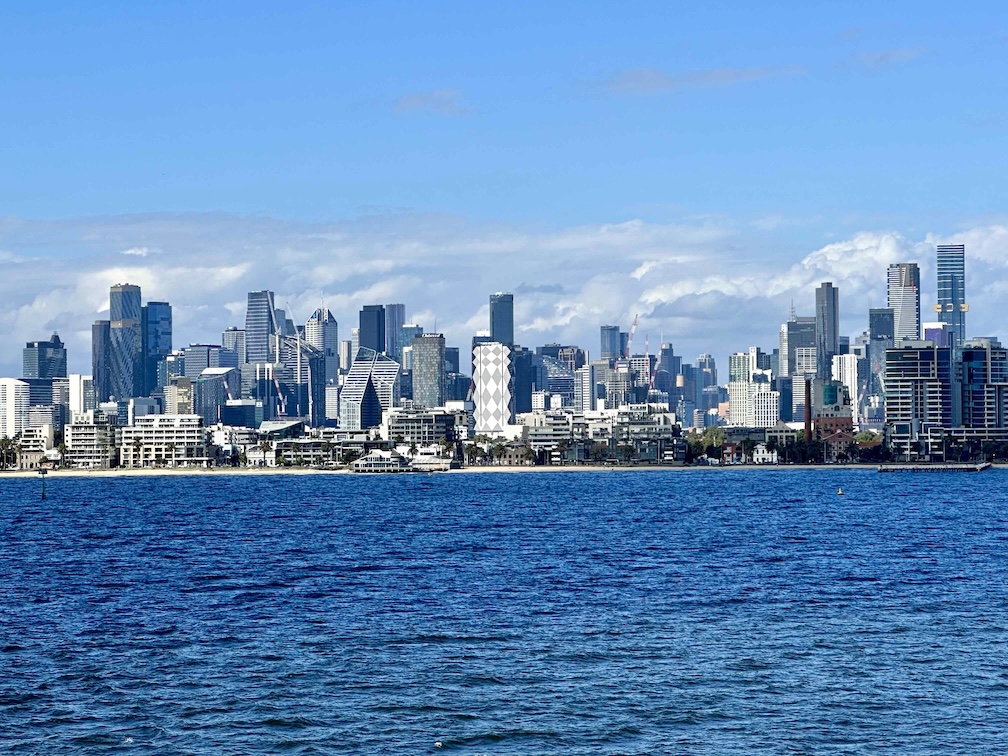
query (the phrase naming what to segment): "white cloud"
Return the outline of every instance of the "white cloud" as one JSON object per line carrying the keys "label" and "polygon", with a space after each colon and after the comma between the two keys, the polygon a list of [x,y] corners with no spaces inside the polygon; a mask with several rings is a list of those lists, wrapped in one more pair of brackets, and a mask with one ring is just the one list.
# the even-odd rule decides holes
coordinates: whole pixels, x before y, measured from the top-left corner
{"label": "white cloud", "polygon": [[[856,334],[866,326],[867,308],[885,304],[885,270],[890,263],[907,260],[921,263],[925,307],[933,298],[933,245],[953,241],[967,244],[970,333],[999,334],[1002,323],[1008,225],[988,225],[913,239],[892,231],[858,233],[799,256],[754,255],[743,251],[766,246],[767,233],[724,222],[658,224],[635,220],[541,231],[511,226],[469,224],[455,217],[403,215],[371,216],[341,223],[311,224],[253,216],[158,214],[59,221],[8,220],[0,225],[0,246],[12,255],[0,284],[0,375],[19,375],[22,343],[58,332],[68,344],[72,371],[90,371],[90,324],[107,311],[109,285],[126,282],[140,284],[145,300],[168,300],[174,307],[176,345],[217,341],[226,326],[243,324],[247,291],[268,288],[276,291],[276,301],[303,321],[323,301],[338,316],[342,338],[348,338],[362,304],[404,302],[408,319],[445,333],[448,343],[466,348],[474,331],[487,328],[488,294],[501,290],[515,291],[516,331],[522,343],[531,347],[550,341],[577,343],[596,353],[600,324],[627,326],[640,313],[639,344],[649,335],[653,350],[662,336],[688,359],[705,350],[719,357],[754,344],[770,349],[793,300],[799,313],[812,314],[815,286],[828,279],[840,288],[842,332]],[[123,256],[121,251],[144,248],[159,254]],[[68,238],[75,257],[64,257]]]}
{"label": "white cloud", "polygon": [[472,113],[472,109],[464,105],[462,92],[457,89],[444,88],[430,91],[409,94],[399,98],[395,103],[395,110],[400,113],[426,112],[452,116],[466,115]]}
{"label": "white cloud", "polygon": [[681,72],[668,72],[651,68],[638,68],[621,71],[602,81],[596,82],[590,86],[615,94],[646,94],[668,92],[691,88],[704,88],[728,86],[745,82],[802,74],[807,70],[804,66],[796,65],[789,66],[742,68],[720,68]]}

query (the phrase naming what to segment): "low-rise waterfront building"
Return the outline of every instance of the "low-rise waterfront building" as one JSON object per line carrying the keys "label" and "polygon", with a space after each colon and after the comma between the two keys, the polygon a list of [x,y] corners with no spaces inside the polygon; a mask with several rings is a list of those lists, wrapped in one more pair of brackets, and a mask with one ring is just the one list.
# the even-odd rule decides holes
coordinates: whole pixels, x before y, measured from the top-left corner
{"label": "low-rise waterfront building", "polygon": [[197,415],[151,415],[137,418],[136,425],[122,428],[120,452],[123,467],[183,466],[188,467],[208,467],[212,462],[207,431],[202,418]]}
{"label": "low-rise waterfront building", "polygon": [[110,417],[97,410],[90,410],[84,413],[74,414],[72,422],[64,426],[64,443],[66,450],[63,461],[64,466],[80,469],[108,469],[116,465],[118,458],[115,434],[116,423],[114,416]]}

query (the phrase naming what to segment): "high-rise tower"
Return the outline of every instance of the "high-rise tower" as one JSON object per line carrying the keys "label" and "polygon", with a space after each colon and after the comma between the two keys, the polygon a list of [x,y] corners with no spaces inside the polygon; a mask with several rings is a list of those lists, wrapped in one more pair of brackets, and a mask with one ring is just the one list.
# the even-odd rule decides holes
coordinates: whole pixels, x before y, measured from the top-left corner
{"label": "high-rise tower", "polygon": [[111,287],[110,294],[110,371],[111,393],[119,400],[143,396],[144,383],[141,321],[142,321],[141,291],[139,286],[128,284],[118,284]]}
{"label": "high-rise tower", "polygon": [[816,374],[820,379],[829,380],[832,374],[832,357],[839,353],[839,302],[838,289],[830,282],[824,282],[816,290],[815,300],[816,304]]}
{"label": "high-rise tower", "polygon": [[324,357],[324,369],[326,383],[334,383],[338,382],[339,364],[339,348],[338,325],[336,320],[328,308],[322,307],[315,310],[306,323],[304,331],[305,340],[308,344],[322,352]]}
{"label": "high-rise tower", "polygon": [[359,327],[358,340],[359,348],[366,348],[374,351],[379,354],[385,354],[386,345],[386,332],[385,309],[383,305],[365,305],[359,313]]}
{"label": "high-rise tower", "polygon": [[429,408],[443,406],[445,391],[445,342],[443,334],[426,334],[415,337],[412,343],[412,360],[413,401],[416,405]]}
{"label": "high-rise tower", "polygon": [[915,340],[920,338],[920,277],[919,268],[916,263],[895,263],[888,267],[888,307],[893,310],[894,320],[894,336],[897,343],[906,339]]}
{"label": "high-rise tower", "polygon": [[166,302],[149,302],[142,309],[142,339],[144,386],[144,394],[148,395],[158,387],[157,368],[158,363],[172,353],[173,340],[172,327],[172,306]]}
{"label": "high-rise tower", "polygon": [[514,322],[513,295],[509,293],[495,293],[490,296],[490,337],[491,341],[509,345],[514,345]]}
{"label": "high-rise tower", "polygon": [[248,293],[245,330],[245,341],[246,361],[251,364],[271,362],[270,338],[276,334],[274,295],[272,291],[264,290]]}
{"label": "high-rise tower", "polygon": [[964,245],[938,245],[937,250],[937,303],[934,308],[938,315],[939,321],[948,325],[955,340],[954,346],[961,348],[966,339],[965,324],[965,316],[969,308],[965,301],[965,260]]}
{"label": "high-rise tower", "polygon": [[618,359],[622,357],[619,326],[613,325],[602,325],[600,329],[600,359],[605,360],[609,360]]}
{"label": "high-rise tower", "polygon": [[47,341],[28,342],[23,352],[23,369],[22,374],[24,378],[42,379],[67,378],[67,355],[65,346],[56,333]]}
{"label": "high-rise tower", "polygon": [[411,340],[404,340],[402,330],[405,324],[405,306],[401,304],[386,304],[384,308],[385,316],[385,353],[397,362],[402,363],[402,348],[411,344]]}

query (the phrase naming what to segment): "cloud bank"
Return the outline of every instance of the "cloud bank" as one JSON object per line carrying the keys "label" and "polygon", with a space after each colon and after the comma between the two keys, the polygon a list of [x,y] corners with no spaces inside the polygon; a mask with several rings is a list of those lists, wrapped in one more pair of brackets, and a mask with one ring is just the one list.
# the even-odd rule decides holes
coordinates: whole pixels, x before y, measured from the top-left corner
{"label": "cloud bank", "polygon": [[376,215],[338,223],[312,224],[259,216],[153,214],[51,221],[0,218],[0,255],[6,272],[0,281],[0,375],[20,376],[23,343],[58,332],[68,345],[71,371],[90,373],[90,324],[107,314],[109,286],[127,281],[142,286],[144,300],[167,300],[173,304],[176,347],[193,342],[219,343],[221,331],[231,325],[243,326],[247,291],[274,289],[277,303],[302,323],[322,301],[336,314],[342,338],[348,338],[362,304],[404,302],[408,319],[445,333],[449,344],[465,348],[475,330],[486,328],[488,294],[500,290],[515,291],[516,338],[530,347],[552,341],[580,344],[596,354],[599,324],[628,325],[639,312],[638,343],[656,349],[662,337],[690,360],[701,352],[712,352],[721,362],[727,354],[756,344],[770,350],[793,301],[799,314],[813,314],[814,287],[828,279],[840,288],[841,333],[855,335],[867,326],[867,308],[886,305],[885,272],[889,263],[912,260],[921,264],[925,319],[934,300],[934,246],[954,242],[967,244],[967,297],[971,305],[968,328],[971,335],[999,335],[1008,291],[1008,225],[993,224],[912,239],[893,231],[867,231],[790,258],[746,252],[755,248],[752,226],[717,222],[655,224],[638,220],[546,230],[502,225],[475,225],[450,216]]}

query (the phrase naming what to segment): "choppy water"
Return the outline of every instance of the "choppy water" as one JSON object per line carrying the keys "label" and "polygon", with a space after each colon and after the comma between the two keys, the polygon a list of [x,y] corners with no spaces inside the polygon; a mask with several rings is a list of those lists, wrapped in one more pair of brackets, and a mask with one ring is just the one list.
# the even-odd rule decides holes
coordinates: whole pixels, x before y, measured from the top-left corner
{"label": "choppy water", "polygon": [[38,480],[0,480],[0,747],[3,753],[483,753],[681,753],[1000,752],[1008,741],[1008,470],[977,475],[903,476],[861,471],[700,471],[418,476],[261,476],[92,479],[49,476],[49,501],[38,501]]}

